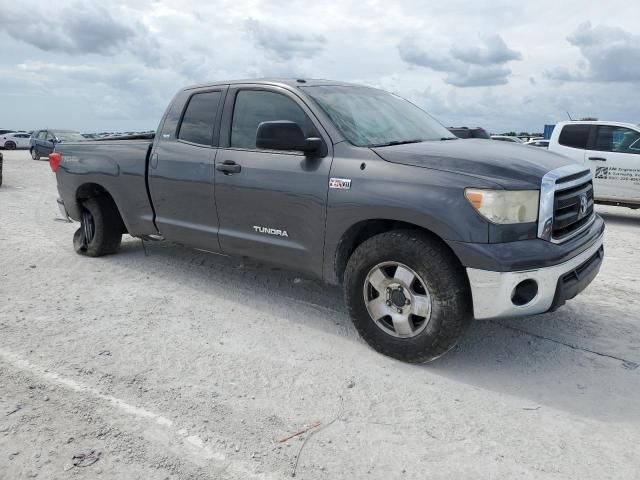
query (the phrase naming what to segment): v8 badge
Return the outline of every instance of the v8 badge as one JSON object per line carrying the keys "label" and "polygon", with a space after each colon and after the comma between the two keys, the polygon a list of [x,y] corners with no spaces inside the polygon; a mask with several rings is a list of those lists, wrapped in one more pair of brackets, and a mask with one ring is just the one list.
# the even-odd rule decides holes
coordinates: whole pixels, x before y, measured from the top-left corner
{"label": "v8 badge", "polygon": [[329,184],[329,188],[332,189],[350,189],[351,187],[351,179],[331,178],[330,177]]}

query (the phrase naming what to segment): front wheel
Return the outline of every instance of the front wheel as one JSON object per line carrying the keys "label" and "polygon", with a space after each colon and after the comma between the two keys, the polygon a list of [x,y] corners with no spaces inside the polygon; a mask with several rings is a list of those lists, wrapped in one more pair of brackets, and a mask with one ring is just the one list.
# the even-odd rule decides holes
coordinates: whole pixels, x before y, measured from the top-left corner
{"label": "front wheel", "polygon": [[434,360],[453,348],[472,319],[472,309],[470,291],[464,270],[452,253],[438,240],[417,231],[399,230],[379,234],[363,242],[350,257],[345,273],[345,298],[353,323],[366,342],[380,353],[408,362],[419,363]]}
{"label": "front wheel", "polygon": [[79,229],[75,232],[73,240],[74,248],[78,254],[95,257],[116,253],[120,246],[124,227],[116,206],[108,197],[94,197],[83,202]]}
{"label": "front wheel", "polygon": [[31,156],[33,160],[39,160],[40,158],[40,157],[37,153],[35,149],[31,149]]}
{"label": "front wheel", "polygon": [[10,141],[9,141],[5,143],[4,147],[8,150],[12,150],[16,149],[16,145],[14,142]]}

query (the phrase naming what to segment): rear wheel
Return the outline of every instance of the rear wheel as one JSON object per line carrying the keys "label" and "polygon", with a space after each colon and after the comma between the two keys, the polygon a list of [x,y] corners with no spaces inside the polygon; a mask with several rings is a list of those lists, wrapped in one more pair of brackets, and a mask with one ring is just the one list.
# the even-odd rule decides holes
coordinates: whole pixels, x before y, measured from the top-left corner
{"label": "rear wheel", "polygon": [[464,270],[452,253],[439,241],[417,231],[401,230],[379,234],[362,243],[350,257],[345,273],[345,299],[353,322],[362,337],[376,350],[384,354],[407,362],[418,363],[434,360],[448,351],[454,346],[472,319],[469,285]]}
{"label": "rear wheel", "polygon": [[33,160],[39,160],[40,158],[40,156],[39,156],[34,148],[32,148],[30,152]]}
{"label": "rear wheel", "polygon": [[120,246],[124,227],[118,211],[114,203],[107,197],[94,197],[83,202],[79,229],[75,232],[73,240],[75,251],[80,254],[95,257],[116,253]]}

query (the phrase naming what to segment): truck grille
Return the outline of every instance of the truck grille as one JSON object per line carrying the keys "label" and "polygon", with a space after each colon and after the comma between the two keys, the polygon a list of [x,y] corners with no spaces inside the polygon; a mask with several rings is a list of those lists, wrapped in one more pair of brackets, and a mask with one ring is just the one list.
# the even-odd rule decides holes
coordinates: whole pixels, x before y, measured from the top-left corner
{"label": "truck grille", "polygon": [[567,182],[574,179],[570,177],[558,180],[556,184],[556,190],[554,195],[553,212],[552,237],[555,241],[560,242],[565,240],[571,237],[592,221],[594,214],[594,199],[593,186],[591,178],[586,178],[584,183],[575,185],[575,181],[571,181],[571,187],[563,189],[563,181]]}

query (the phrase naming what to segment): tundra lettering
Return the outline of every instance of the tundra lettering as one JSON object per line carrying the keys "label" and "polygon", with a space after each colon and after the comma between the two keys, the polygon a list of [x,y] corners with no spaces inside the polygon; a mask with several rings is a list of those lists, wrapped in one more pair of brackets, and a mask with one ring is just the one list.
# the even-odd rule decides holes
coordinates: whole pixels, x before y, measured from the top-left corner
{"label": "tundra lettering", "polygon": [[275,229],[266,227],[257,226],[253,226],[254,230],[257,232],[262,233],[266,233],[271,235],[275,235],[284,237],[288,237],[288,234],[286,230]]}
{"label": "tundra lettering", "polygon": [[257,80],[220,82],[186,87],[177,93],[161,119],[155,135],[57,143],[49,161],[56,174],[60,208],[63,215],[81,223],[73,238],[75,251],[91,258],[117,252],[123,235],[177,242],[202,250],[249,257],[299,271],[343,288],[345,305],[358,332],[376,351],[409,362],[430,362],[452,349],[472,320],[533,315],[555,310],[584,290],[597,275],[603,259],[603,221],[594,210],[593,174],[589,167],[544,150],[482,139],[458,139],[428,114],[398,96],[374,88],[321,80]]}

